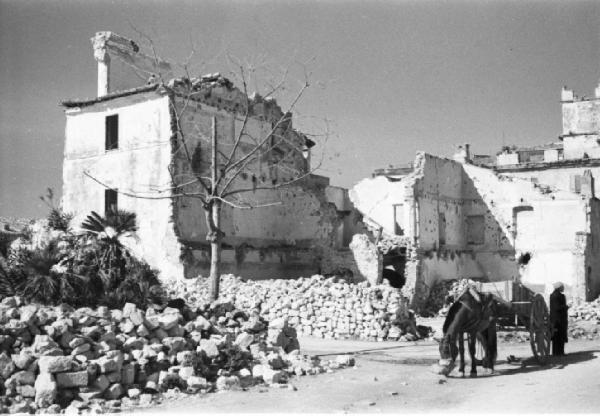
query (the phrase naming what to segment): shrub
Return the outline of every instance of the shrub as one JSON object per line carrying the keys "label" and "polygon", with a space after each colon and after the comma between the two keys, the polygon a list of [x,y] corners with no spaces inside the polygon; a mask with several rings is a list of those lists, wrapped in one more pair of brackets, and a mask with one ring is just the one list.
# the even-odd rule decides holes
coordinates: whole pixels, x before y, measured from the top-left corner
{"label": "shrub", "polygon": [[157,277],[157,272],[144,262],[133,257],[119,240],[122,236],[135,230],[135,214],[123,211],[119,211],[104,218],[93,212],[84,223],[85,235],[76,236],[69,232],[54,234],[51,240],[43,245],[31,245],[24,244],[14,251],[12,262],[0,262],[0,296],[22,296],[27,301],[48,304],[68,303],[76,307],[86,306],[95,307],[101,304],[114,308],[120,308],[127,302],[135,303],[138,307],[145,308],[152,303],[166,303],[166,296]]}
{"label": "shrub", "polygon": [[20,276],[12,270],[9,266],[7,261],[0,255],[0,297],[16,296],[20,293],[21,287],[20,280]]}
{"label": "shrub", "polygon": [[64,212],[61,207],[56,205],[54,201],[54,193],[52,188],[47,188],[47,194],[40,196],[40,199],[50,208],[50,212],[47,218],[49,227],[52,229],[61,231],[68,232],[70,227],[70,223],[73,218],[73,214]]}

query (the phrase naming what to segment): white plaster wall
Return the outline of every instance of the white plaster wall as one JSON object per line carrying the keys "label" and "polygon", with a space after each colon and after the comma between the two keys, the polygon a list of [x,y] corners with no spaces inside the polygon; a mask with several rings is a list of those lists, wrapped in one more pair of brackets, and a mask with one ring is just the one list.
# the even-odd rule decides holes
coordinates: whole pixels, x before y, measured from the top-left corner
{"label": "white plaster wall", "polygon": [[[513,208],[519,206],[531,206],[534,211],[517,213],[517,240],[510,239],[517,256],[522,253],[530,252],[532,256],[531,261],[525,266],[519,268],[521,278],[524,283],[539,284],[551,284],[558,279],[570,285],[574,275],[572,254],[575,244],[576,232],[589,232],[589,224],[587,218],[587,204],[579,195],[563,191],[557,191],[550,194],[544,194],[530,181],[513,178],[499,178],[489,170],[465,164],[465,171],[472,180],[477,191],[503,229],[506,235],[512,236],[513,218]],[[493,270],[492,266],[485,266],[486,269]]]}
{"label": "white plaster wall", "polygon": [[[151,93],[116,99],[77,110],[67,110],[65,154],[63,169],[63,205],[66,210],[76,214],[75,223],[80,223],[92,210],[104,215],[104,187],[83,174],[86,171],[105,184],[121,191],[143,196],[169,196],[170,177],[167,169],[171,159],[171,133],[168,98]],[[172,203],[170,199],[147,199],[135,198],[119,194],[118,201],[119,208],[135,212],[137,217],[139,243],[131,247],[152,266],[162,271],[161,277],[168,279],[182,276],[183,272],[178,260],[180,252],[172,221]],[[105,116],[119,114],[119,149],[105,151]],[[160,194],[155,189],[167,190]]]}
{"label": "white plaster wall", "polygon": [[565,159],[581,159],[586,155],[590,158],[600,158],[600,145],[598,141],[600,138],[600,134],[594,134],[590,135],[568,136],[563,138],[564,148],[564,155]]}
{"label": "white plaster wall", "polygon": [[499,165],[509,165],[518,164],[519,160],[518,153],[502,153],[497,156],[496,163]]}
{"label": "white plaster wall", "polygon": [[[420,247],[426,250],[440,247],[439,243],[440,229],[442,225],[439,220],[442,213],[445,217],[445,242],[444,247],[457,249],[464,246],[464,228],[462,187],[463,181],[462,165],[452,160],[440,158],[425,154],[416,158],[422,158],[422,174],[416,184],[415,194],[418,201],[419,231],[418,238]],[[420,165],[416,161],[415,166]]]}
{"label": "white plaster wall", "polygon": [[367,218],[375,222],[391,235],[395,235],[394,204],[403,204],[403,228],[407,236],[414,236],[413,224],[414,212],[411,208],[413,197],[413,192],[412,185],[414,181],[413,173],[399,181],[390,181],[385,176],[380,176],[364,179],[356,184],[349,192],[350,199],[356,208]]}
{"label": "white plaster wall", "polygon": [[563,134],[566,135],[572,133],[582,134],[583,133],[591,133],[600,131],[600,100],[588,100],[590,101],[567,102],[563,102],[562,106],[563,124]]}
{"label": "white plaster wall", "polygon": [[532,171],[527,171],[507,172],[502,174],[505,176],[509,176],[517,178],[527,179],[536,178],[540,184],[551,186],[551,187],[565,191],[570,191],[570,177],[573,175],[578,175],[583,176],[585,170],[590,170],[593,176],[597,181],[600,177],[600,167],[571,167],[547,169]]}

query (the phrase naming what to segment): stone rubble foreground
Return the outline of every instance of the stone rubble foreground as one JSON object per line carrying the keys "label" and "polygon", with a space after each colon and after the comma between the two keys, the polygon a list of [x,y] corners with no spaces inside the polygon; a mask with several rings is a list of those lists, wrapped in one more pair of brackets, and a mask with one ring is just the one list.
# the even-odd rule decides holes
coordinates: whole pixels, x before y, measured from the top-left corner
{"label": "stone rubble foreground", "polygon": [[0,375],[2,382],[0,401],[0,413],[36,412],[58,413],[63,407],[67,413],[116,411],[121,408],[149,405],[181,393],[200,393],[230,389],[243,389],[259,383],[285,386],[290,377],[321,373],[353,364],[353,358],[343,356],[329,362],[301,355],[295,330],[282,318],[274,319],[269,323],[255,311],[246,312],[227,302],[216,302],[191,310],[180,299],[170,303],[173,307],[158,306],[141,311],[133,304],[126,304],[123,309],[109,309],[105,307],[75,309],[65,304],[56,306],[26,305],[17,297],[8,297],[0,301]]}

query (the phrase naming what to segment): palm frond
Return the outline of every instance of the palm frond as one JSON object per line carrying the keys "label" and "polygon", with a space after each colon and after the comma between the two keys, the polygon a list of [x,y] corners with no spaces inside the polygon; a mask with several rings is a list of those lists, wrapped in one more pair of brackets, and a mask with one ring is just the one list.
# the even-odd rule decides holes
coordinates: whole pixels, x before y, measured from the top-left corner
{"label": "palm frond", "polygon": [[97,234],[104,231],[106,225],[106,220],[93,210],[81,224],[81,228],[93,234]]}
{"label": "palm frond", "polygon": [[58,284],[55,278],[51,275],[37,274],[32,275],[28,275],[22,293],[24,298],[28,301],[39,302],[45,304],[54,304],[58,299]]}

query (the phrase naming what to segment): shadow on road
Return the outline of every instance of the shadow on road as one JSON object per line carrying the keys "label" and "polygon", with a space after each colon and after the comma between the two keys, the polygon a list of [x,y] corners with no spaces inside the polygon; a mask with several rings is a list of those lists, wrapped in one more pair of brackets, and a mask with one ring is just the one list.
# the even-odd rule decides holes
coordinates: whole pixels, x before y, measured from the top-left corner
{"label": "shadow on road", "polygon": [[[551,369],[562,369],[569,365],[592,360],[598,358],[594,354],[600,352],[597,348],[596,349],[588,350],[573,352],[561,357],[557,357],[551,356],[547,365],[539,365],[533,357],[524,360],[520,363],[512,364],[519,366],[514,368],[497,370],[494,375],[501,376],[526,373]],[[499,361],[498,364],[508,363],[506,361]]]}

